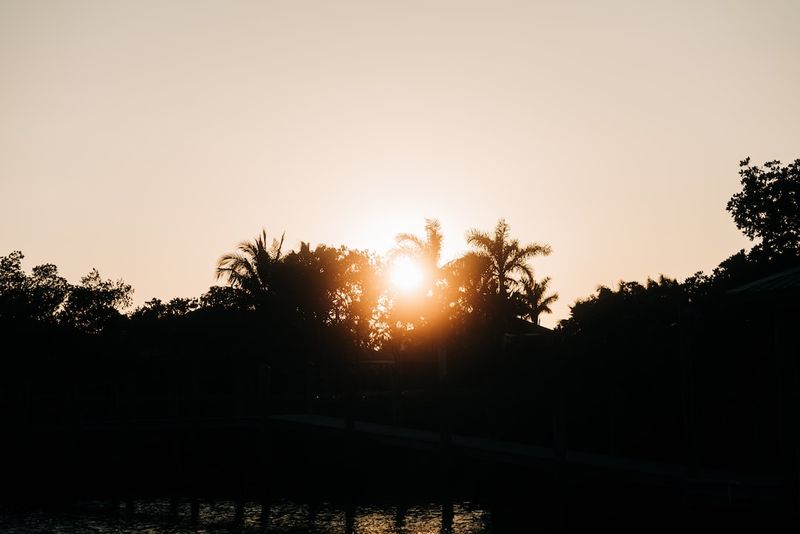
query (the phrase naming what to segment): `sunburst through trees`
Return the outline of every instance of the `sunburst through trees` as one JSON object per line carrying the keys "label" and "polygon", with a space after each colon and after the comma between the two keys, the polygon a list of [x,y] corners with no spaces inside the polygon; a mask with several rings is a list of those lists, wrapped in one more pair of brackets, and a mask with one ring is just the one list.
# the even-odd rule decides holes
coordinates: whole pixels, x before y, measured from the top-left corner
{"label": "sunburst through trees", "polygon": [[548,312],[558,295],[548,293],[549,277],[537,282],[533,275],[532,258],[550,253],[550,246],[535,243],[523,245],[511,236],[509,224],[501,218],[492,232],[469,230],[465,241],[475,249],[445,264],[441,264],[443,233],[438,219],[425,219],[424,234],[400,233],[395,236],[396,245],[385,260],[365,252],[319,246],[312,250],[308,243],[302,243],[299,251],[283,252],[284,237],[269,241],[265,230],[253,240],[240,243],[236,252],[223,255],[217,263],[217,277],[246,295],[254,307],[279,307],[285,311],[330,327],[345,327],[358,338],[363,346],[379,348],[386,339],[403,340],[403,344],[432,335],[438,337],[447,329],[458,328],[475,321],[505,328],[514,317],[538,324],[540,315]]}

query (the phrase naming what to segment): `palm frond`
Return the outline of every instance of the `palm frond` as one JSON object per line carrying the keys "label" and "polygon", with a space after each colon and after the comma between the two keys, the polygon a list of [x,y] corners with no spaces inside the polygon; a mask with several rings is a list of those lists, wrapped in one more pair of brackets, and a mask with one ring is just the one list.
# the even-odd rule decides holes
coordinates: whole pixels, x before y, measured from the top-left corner
{"label": "palm frond", "polygon": [[527,259],[534,256],[545,256],[549,255],[553,251],[549,245],[542,245],[535,243],[519,248],[518,257],[522,258]]}
{"label": "palm frond", "polygon": [[395,256],[398,254],[403,254],[422,259],[430,270],[434,272],[438,271],[443,237],[441,233],[441,226],[438,220],[427,218],[425,226],[425,239],[410,233],[401,233],[396,235],[395,240],[398,245],[396,249],[390,252],[390,256]]}
{"label": "palm frond", "polygon": [[490,253],[493,249],[494,242],[490,236],[484,232],[476,229],[473,229],[467,232],[466,239],[468,244],[480,249],[483,252]]}
{"label": "palm frond", "polygon": [[413,234],[407,233],[401,233],[396,235],[395,240],[398,245],[409,245],[417,247],[424,247],[424,241],[417,236]]}
{"label": "palm frond", "polygon": [[237,246],[236,252],[225,254],[218,259],[215,273],[218,280],[225,280],[230,286],[240,288],[252,293],[268,290],[271,282],[271,272],[275,263],[279,261],[284,240],[285,234],[281,237],[280,241],[274,239],[268,248],[266,230],[262,229],[261,233],[253,240],[240,242]]}

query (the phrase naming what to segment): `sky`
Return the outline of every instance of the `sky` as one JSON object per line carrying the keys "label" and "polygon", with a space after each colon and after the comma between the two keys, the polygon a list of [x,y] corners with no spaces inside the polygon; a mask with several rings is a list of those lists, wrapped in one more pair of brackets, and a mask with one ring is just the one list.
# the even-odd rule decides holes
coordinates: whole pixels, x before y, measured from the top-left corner
{"label": "sky", "polygon": [[134,286],[136,305],[155,297],[198,296],[213,284],[217,258],[265,229],[295,249],[301,240],[385,252],[398,232],[422,233],[426,216],[441,220],[447,260],[467,250],[464,235],[471,228],[489,230],[503,216],[520,242],[552,245],[553,253],[532,263],[538,277],[549,276],[561,298],[543,324],[551,326],[569,315],[569,305],[604,285],[665,275],[682,279],[750,246],[725,210],[726,201],[739,189],[738,162],[749,155],[756,164],[775,159],[787,162],[800,157],[800,1],[474,1],[230,1],[0,0],[0,256],[21,249],[27,267],[52,262],[73,283],[96,266],[105,278],[121,278]]}

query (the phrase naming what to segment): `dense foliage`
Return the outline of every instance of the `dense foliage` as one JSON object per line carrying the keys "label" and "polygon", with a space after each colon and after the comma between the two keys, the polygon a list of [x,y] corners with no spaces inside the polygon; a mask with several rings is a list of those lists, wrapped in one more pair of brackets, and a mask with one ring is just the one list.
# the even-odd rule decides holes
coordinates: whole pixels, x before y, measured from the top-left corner
{"label": "dense foliage", "polygon": [[742,190],[731,197],[726,209],[731,213],[738,228],[750,239],[760,239],[755,249],[771,258],[788,254],[797,255],[800,251],[800,158],[783,167],[779,160],[767,162],[761,167],[750,165],[750,158],[740,161],[740,171]]}
{"label": "dense foliage", "polygon": [[[448,263],[441,263],[442,232],[438,220],[427,219],[423,236],[399,233],[396,248],[386,259],[366,251],[301,242],[297,250],[285,250],[284,238],[270,240],[265,231],[219,258],[217,274],[222,283],[196,298],[151,299],[129,313],[133,288],[121,281],[104,280],[96,269],[72,285],[49,263],[24,272],[21,251],[0,258],[0,330],[8,347],[25,347],[25,357],[5,356],[3,378],[8,387],[37,381],[56,389],[68,375],[92,388],[133,379],[141,391],[192,392],[201,381],[203,391],[255,394],[259,369],[270,368],[274,410],[327,409],[354,382],[353,362],[393,362],[396,387],[412,391],[431,391],[446,364],[455,399],[453,416],[464,432],[484,432],[504,438],[551,442],[553,400],[563,395],[570,417],[571,439],[585,448],[674,460],[683,454],[688,399],[702,404],[719,445],[742,428],[742,419],[763,421],[775,407],[770,315],[728,295],[728,290],[798,264],[798,160],[785,168],[772,161],[759,168],[745,160],[741,173],[742,189],[727,205],[739,227],[758,242],[749,252],[739,251],[709,273],[698,273],[682,282],[665,276],[644,283],[623,281],[576,302],[554,333],[537,326],[540,315],[548,312],[557,295],[550,292],[550,278],[535,279],[531,260],[550,253],[549,245],[523,244],[511,237],[509,224],[501,219],[491,233],[472,229],[466,237],[473,250]],[[415,260],[422,270],[419,284],[411,290],[391,285],[391,267],[400,256]],[[413,405],[408,425],[431,426],[439,419],[431,396],[406,396]],[[384,391],[390,386],[378,370],[362,382],[363,389]],[[762,430],[765,441],[775,437]]]}

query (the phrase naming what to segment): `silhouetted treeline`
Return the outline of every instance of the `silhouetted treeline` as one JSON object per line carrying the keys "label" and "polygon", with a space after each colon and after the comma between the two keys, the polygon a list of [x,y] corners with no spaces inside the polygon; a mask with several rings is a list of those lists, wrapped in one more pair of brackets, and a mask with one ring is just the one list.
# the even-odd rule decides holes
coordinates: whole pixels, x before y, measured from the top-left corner
{"label": "silhouetted treeline", "polygon": [[740,251],[722,262],[710,273],[699,272],[682,282],[662,276],[644,283],[620,282],[617,288],[600,287],[597,293],[572,305],[570,317],[560,323],[558,330],[565,344],[565,394],[575,421],[572,438],[589,446],[631,454],[665,458],[694,454],[703,465],[736,466],[755,472],[774,471],[781,460],[779,440],[787,434],[778,421],[781,412],[780,373],[792,372],[776,359],[775,326],[785,315],[795,322],[795,332],[800,331],[797,319],[797,287],[778,287],[750,297],[730,293],[734,289],[800,265],[800,159],[785,167],[771,161],[762,168],[749,165],[749,159],[740,163],[743,191],[734,195],[726,207],[745,234],[760,241],[749,251]]}
{"label": "silhouetted treeline", "polygon": [[[562,398],[569,448],[680,462],[691,460],[763,473],[777,468],[779,393],[773,342],[774,321],[770,301],[748,300],[728,294],[731,289],[797,265],[800,257],[800,159],[784,168],[776,161],[757,168],[745,161],[741,172],[743,188],[727,205],[740,229],[759,242],[749,252],[739,251],[709,274],[699,273],[682,282],[665,277],[643,283],[622,281],[616,289],[604,288],[571,306],[571,314],[553,332],[536,324],[558,295],[549,293],[550,278],[536,280],[530,260],[550,252],[549,245],[523,244],[511,237],[508,223],[501,219],[491,233],[473,229],[466,236],[472,251],[449,263],[441,264],[442,233],[438,220],[426,220],[425,235],[398,234],[397,247],[387,259],[366,251],[301,243],[298,250],[285,251],[284,238],[269,240],[265,232],[220,258],[217,273],[226,286],[214,286],[198,298],[153,299],[128,314],[133,289],[122,281],[104,280],[95,269],[77,284],[68,283],[51,263],[23,271],[20,251],[0,258],[0,330],[4,346],[2,361],[2,417],[61,420],[75,397],[84,399],[81,417],[102,418],[122,409],[122,398],[150,398],[151,406],[136,406],[147,414],[246,414],[261,411],[264,375],[269,381],[269,410],[274,413],[313,411],[342,415],[344,399],[356,389],[355,414],[377,420],[398,419],[409,427],[436,428],[440,423],[439,393],[445,376],[453,430],[552,446],[556,399]],[[390,283],[392,263],[399,256],[411,257],[421,268],[421,281],[413,289],[398,289]]]}

